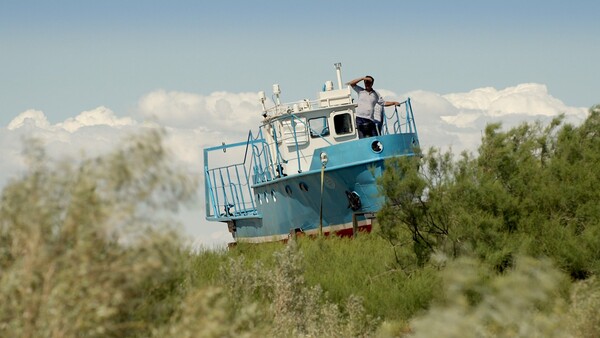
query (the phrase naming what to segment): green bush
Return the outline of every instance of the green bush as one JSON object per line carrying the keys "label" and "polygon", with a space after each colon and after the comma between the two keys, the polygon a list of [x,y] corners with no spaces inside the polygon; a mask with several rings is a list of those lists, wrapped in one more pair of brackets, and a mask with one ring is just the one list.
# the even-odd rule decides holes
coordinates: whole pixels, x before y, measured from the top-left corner
{"label": "green bush", "polygon": [[0,214],[0,336],[9,337],[79,336],[102,337],[143,335],[148,332],[149,323],[167,321],[174,309],[161,302],[150,302],[152,298],[169,298],[173,293],[173,282],[181,271],[181,241],[172,227],[167,227],[168,220],[152,210],[174,209],[193,194],[194,182],[171,167],[161,142],[162,132],[152,130],[127,141],[121,150],[96,158],[84,159],[76,164],[66,160],[54,161],[46,156],[42,147],[35,141],[29,141],[25,154],[30,169],[21,177],[13,180],[3,189]]}
{"label": "green bush", "polygon": [[433,306],[425,315],[414,318],[411,322],[411,337],[565,337],[569,337],[565,312],[566,304],[559,295],[561,288],[564,283],[564,276],[546,260],[537,260],[525,257],[515,259],[514,269],[505,274],[490,278],[495,273],[473,259],[461,258],[452,262],[444,272],[446,297],[442,302]]}
{"label": "green bush", "polygon": [[5,337],[166,337],[394,337],[405,336],[466,337],[595,337],[599,335],[600,288],[596,278],[600,268],[600,190],[592,188],[600,184],[600,108],[595,106],[582,126],[576,127],[555,120],[548,126],[525,124],[502,133],[498,125],[487,126],[478,157],[463,153],[458,159],[432,148],[421,157],[389,160],[379,186],[387,199],[373,233],[351,238],[299,238],[287,244],[239,245],[232,249],[188,251],[168,214],[195,194],[196,181],[174,167],[162,145],[162,132],[152,130],[127,140],[119,150],[96,158],[85,158],[78,162],[50,160],[37,142],[29,141],[25,154],[29,169],[23,176],[14,179],[2,190],[0,212],[0,336]]}
{"label": "green bush", "polygon": [[380,183],[382,193],[386,198],[386,203],[378,215],[382,234],[392,245],[405,262],[413,262],[414,266],[424,267],[432,253],[439,251],[451,257],[472,255],[492,265],[499,273],[510,267],[516,255],[523,254],[538,257],[551,257],[560,268],[565,270],[575,279],[583,279],[598,272],[598,247],[600,243],[600,190],[593,188],[600,185],[600,170],[596,167],[600,161],[600,107],[593,107],[585,123],[578,127],[564,125],[559,117],[546,127],[539,123],[522,125],[505,132],[500,131],[500,124],[487,125],[477,158],[464,153],[457,162],[450,152],[444,153],[432,148],[423,157],[397,158],[389,161]]}
{"label": "green bush", "polygon": [[569,331],[576,337],[587,337],[591,338],[600,336],[600,318],[597,313],[600,313],[600,285],[596,277],[583,281],[579,281],[573,286],[570,298],[570,307],[567,315]]}

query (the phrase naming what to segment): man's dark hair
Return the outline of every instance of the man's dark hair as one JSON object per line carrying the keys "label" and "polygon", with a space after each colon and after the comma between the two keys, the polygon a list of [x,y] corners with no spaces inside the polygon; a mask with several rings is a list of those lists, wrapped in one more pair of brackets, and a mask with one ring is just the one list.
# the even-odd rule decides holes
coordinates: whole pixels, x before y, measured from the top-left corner
{"label": "man's dark hair", "polygon": [[365,77],[370,79],[373,84],[374,82],[374,78],[372,76],[368,75],[366,76]]}

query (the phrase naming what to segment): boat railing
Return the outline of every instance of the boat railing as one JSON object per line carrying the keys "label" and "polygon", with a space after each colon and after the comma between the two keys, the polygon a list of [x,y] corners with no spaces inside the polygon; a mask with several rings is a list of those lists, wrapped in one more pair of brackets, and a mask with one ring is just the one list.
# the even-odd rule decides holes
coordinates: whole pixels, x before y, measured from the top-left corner
{"label": "boat railing", "polygon": [[[292,113],[287,113],[277,117],[259,128],[259,135],[269,132],[273,140],[271,145],[264,143],[261,149],[254,147],[253,156],[265,161],[259,162],[255,162],[255,178],[254,183],[259,183],[268,181],[285,176],[283,169],[294,170],[300,173],[302,172],[302,167],[301,163],[302,155],[300,152],[301,145],[307,142],[310,134],[314,138],[319,138],[329,145],[333,144],[318,131],[311,128],[304,118],[302,118]],[[288,146],[292,149],[295,154],[293,160],[285,159],[282,155],[279,145],[285,142],[289,142]],[[269,158],[257,155],[263,152],[268,152],[271,146],[275,155]],[[285,138],[285,132],[289,132],[291,140]],[[282,124],[280,129],[274,125],[275,123]],[[283,134],[279,134],[278,129]]]}
{"label": "boat railing", "polygon": [[[252,147],[246,151],[244,162],[246,162],[247,154],[251,155],[248,166],[252,171],[252,183],[257,184],[270,181],[281,175],[282,168],[281,164],[283,161],[279,150],[275,147],[274,159],[269,145],[264,137],[265,129],[261,126],[255,139],[251,131],[249,133],[248,143]],[[277,136],[275,131],[273,137],[277,143]]]}
{"label": "boat railing", "polygon": [[[400,134],[411,133],[417,134],[416,126],[410,98],[400,103],[400,105],[394,107],[394,111],[388,115],[384,110],[383,117],[383,121],[381,134],[385,135],[390,134]],[[399,107],[403,106],[405,108],[403,113],[399,112]]]}
{"label": "boat railing", "polygon": [[[298,173],[302,172],[300,147],[304,136],[298,133],[299,126],[303,126],[302,133],[311,133],[310,125],[302,118],[289,112],[274,119],[260,127],[256,136],[250,131],[246,142],[241,142],[204,149],[205,177],[205,190],[207,218],[224,220],[233,217],[258,215],[257,207],[252,190],[253,185],[268,182],[286,176],[283,170],[293,170],[295,165]],[[395,107],[394,112],[383,114],[382,135],[410,133],[415,135],[415,139],[418,140],[416,127],[412,110],[410,98]],[[284,159],[278,145],[282,142],[286,142],[283,135],[279,135],[274,123],[279,123],[288,120],[292,138],[289,146],[294,148],[295,155],[290,159]],[[240,158],[243,151],[243,158],[241,162],[219,167],[211,168],[209,164],[209,154],[219,151],[232,153],[234,149],[238,149],[236,158]],[[331,145],[327,139],[319,135],[318,131],[313,132]]]}
{"label": "boat railing", "polygon": [[[205,193],[207,218],[224,220],[234,217],[258,215],[252,189],[252,185],[270,181],[283,176],[283,164],[287,163],[282,158],[280,153],[275,145],[273,153],[264,136],[265,130],[262,125],[256,135],[249,131],[247,141],[233,144],[225,144],[204,150],[205,175]],[[231,154],[237,158],[244,158],[241,162],[219,167],[211,167],[209,163],[220,151],[224,153],[221,157]],[[276,131],[273,135],[276,144],[278,141]]]}
{"label": "boat railing", "polygon": [[[248,147],[254,147],[258,144],[264,143],[264,140],[256,139],[251,139],[251,134],[248,141],[232,144],[225,144],[218,146],[204,149],[205,198],[206,210],[208,219],[226,219],[237,216],[250,216],[258,214],[252,192],[249,175],[251,164],[247,162]],[[216,151],[222,151],[225,156],[228,151],[238,158],[240,151],[245,151],[244,160],[241,162],[219,167],[210,167],[209,161],[219,153]]]}
{"label": "boat railing", "polygon": [[[225,220],[232,217],[258,215],[257,209],[252,190],[253,185],[270,181],[283,176],[283,160],[276,146],[273,154],[264,136],[265,129],[261,127],[256,135],[250,131],[246,142],[227,144],[210,148],[204,149],[205,175],[205,191],[207,218]],[[237,158],[244,158],[241,162],[219,167],[211,167],[209,161],[219,153],[218,151],[223,151],[222,157],[231,154]],[[276,132],[273,139],[277,142]]]}
{"label": "boat railing", "polygon": [[[408,98],[400,103],[399,105],[394,107],[394,111],[390,114],[384,112],[383,117],[382,129],[381,133],[384,135],[390,134],[417,133],[416,125],[413,112],[410,98]],[[283,116],[293,121],[304,125],[309,128],[305,121],[294,114],[291,107],[294,105],[301,104],[302,109],[311,109],[319,106],[319,100],[315,100],[311,101],[307,100],[304,100],[295,102],[278,105],[266,110],[276,117]],[[296,130],[294,127],[294,134],[296,149],[298,148],[298,145],[296,137]],[[332,145],[327,139],[322,137],[328,144]],[[404,107],[404,111],[400,112],[401,107]]]}
{"label": "boat railing", "polygon": [[[246,215],[255,211],[255,207],[246,177],[247,172],[244,170],[244,166],[240,164],[213,169],[212,171],[212,186],[216,188],[217,192],[214,196],[216,199],[214,205],[221,207],[221,216]],[[244,174],[240,176],[240,171]],[[215,214],[219,211],[216,209]]]}
{"label": "boat railing", "polygon": [[[300,148],[303,143],[302,138],[308,135],[315,135],[325,141],[329,145],[333,144],[316,130],[312,130],[309,124],[302,118],[287,110],[278,115],[270,118],[268,123],[261,126],[255,139],[264,140],[258,143],[253,143],[251,152],[253,161],[251,166],[253,174],[252,179],[253,184],[268,182],[285,176],[284,169],[301,173],[302,169]],[[389,114],[384,111],[381,135],[413,133],[418,141],[417,131],[410,98],[406,99]],[[286,160],[281,153],[279,143],[290,141],[289,147],[296,155]],[[284,135],[279,133],[275,123],[288,123],[291,140],[285,139]],[[267,143],[263,136],[269,133],[272,144]],[[299,128],[305,135],[299,135]],[[250,135],[249,140],[253,138]]]}
{"label": "boat railing", "polygon": [[320,106],[320,100],[316,99],[314,100],[304,99],[302,100],[277,104],[269,108],[264,111],[267,115],[274,117],[280,116],[286,114],[291,114],[295,112],[299,112],[307,110],[311,110],[315,108]]}

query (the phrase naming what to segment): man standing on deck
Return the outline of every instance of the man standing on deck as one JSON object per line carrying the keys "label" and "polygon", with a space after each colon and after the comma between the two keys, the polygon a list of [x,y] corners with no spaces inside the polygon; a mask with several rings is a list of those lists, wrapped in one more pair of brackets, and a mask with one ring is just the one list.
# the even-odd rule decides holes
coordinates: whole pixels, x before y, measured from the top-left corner
{"label": "man standing on deck", "polygon": [[[346,84],[349,85],[356,91],[358,96],[356,112],[356,122],[359,138],[375,136],[381,131],[377,131],[373,116],[376,105],[380,105],[382,110],[384,106],[400,105],[400,103],[395,101],[384,101],[382,96],[377,93],[373,88],[374,78],[369,75],[364,77],[355,79]],[[357,85],[361,80],[364,84],[364,88]]]}

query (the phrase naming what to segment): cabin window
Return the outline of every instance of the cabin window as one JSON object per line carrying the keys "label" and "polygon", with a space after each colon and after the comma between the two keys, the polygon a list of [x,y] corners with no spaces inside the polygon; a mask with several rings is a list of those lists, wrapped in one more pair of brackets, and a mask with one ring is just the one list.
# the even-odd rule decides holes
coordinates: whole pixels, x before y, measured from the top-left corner
{"label": "cabin window", "polygon": [[310,134],[311,138],[314,138],[327,136],[330,134],[329,127],[327,122],[327,118],[323,116],[324,117],[313,118],[308,120],[309,125],[310,129]]}
{"label": "cabin window", "polygon": [[286,144],[291,147],[296,147],[296,146],[305,144],[309,141],[308,136],[308,130],[307,124],[305,119],[291,118],[293,119],[282,121],[283,135],[282,137],[285,143]]}
{"label": "cabin window", "polygon": [[346,113],[342,114],[334,115],[333,119],[335,131],[337,135],[341,135],[353,133],[352,117],[350,113]]}

